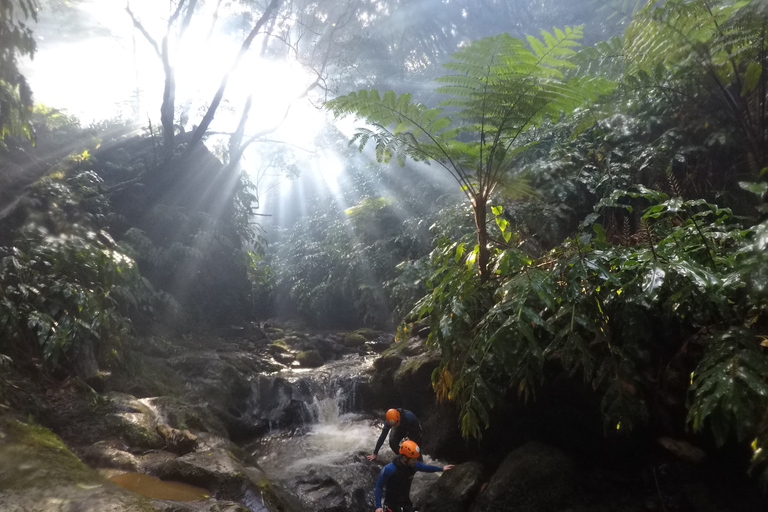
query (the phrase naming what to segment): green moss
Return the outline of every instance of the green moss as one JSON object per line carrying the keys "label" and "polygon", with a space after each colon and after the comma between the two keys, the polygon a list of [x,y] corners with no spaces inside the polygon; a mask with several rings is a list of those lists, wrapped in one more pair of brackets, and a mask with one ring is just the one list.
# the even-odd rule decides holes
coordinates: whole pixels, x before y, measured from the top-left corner
{"label": "green moss", "polygon": [[351,347],[357,347],[361,346],[365,344],[367,340],[363,335],[356,333],[345,333],[342,338],[344,345]]}
{"label": "green moss", "polygon": [[324,360],[317,350],[308,350],[297,353],[296,359],[302,366],[307,367],[316,367],[324,365]]}
{"label": "green moss", "polygon": [[271,345],[272,346],[276,347],[284,351],[289,351],[289,348],[287,344],[285,339],[281,338],[274,341]]}
{"label": "green moss", "polygon": [[408,340],[404,340],[400,341],[397,341],[389,346],[386,350],[382,352],[381,357],[383,357],[401,354],[408,344]]}
{"label": "green moss", "polygon": [[0,488],[13,489],[23,489],[45,487],[60,484],[72,485],[87,483],[100,482],[100,477],[75,456],[58,437],[49,430],[41,426],[22,422],[14,418],[0,416],[0,458],[6,466],[15,468],[14,471],[0,472]]}
{"label": "green moss", "polygon": [[355,333],[362,336],[367,340],[374,340],[380,336],[380,332],[369,328],[362,328],[355,331]]}
{"label": "green moss", "polygon": [[427,363],[423,359],[415,358],[411,358],[404,361],[397,370],[395,374],[396,379],[401,377],[405,374],[415,372],[421,365]]}

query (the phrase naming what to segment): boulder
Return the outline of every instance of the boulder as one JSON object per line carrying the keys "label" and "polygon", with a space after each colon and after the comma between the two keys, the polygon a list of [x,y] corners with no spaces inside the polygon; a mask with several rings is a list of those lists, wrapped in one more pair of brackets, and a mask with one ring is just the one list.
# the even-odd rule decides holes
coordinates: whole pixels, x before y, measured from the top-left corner
{"label": "boulder", "polygon": [[153,411],[145,404],[133,396],[123,393],[111,392],[106,395],[115,411],[105,415],[106,422],[113,434],[119,436],[130,448],[145,449],[156,449],[161,448],[166,444],[156,431],[157,418]]}
{"label": "boulder", "polygon": [[173,428],[166,424],[160,422],[156,428],[159,435],[164,439],[167,449],[172,452],[181,455],[191,452],[197,447],[197,437],[188,430],[181,430]]}
{"label": "boulder", "polygon": [[0,417],[0,502],[0,509],[4,512],[19,512],[55,510],[63,512],[151,512],[155,511],[147,499],[127,491],[107,481],[77,458],[56,435],[47,429],[5,415]]}
{"label": "boulder", "polygon": [[306,509],[289,493],[272,483],[260,469],[252,466],[245,466],[228,451],[220,448],[206,451],[194,452],[170,461],[159,467],[157,473],[161,478],[183,482],[204,488],[211,492],[216,498],[241,502],[251,511],[302,512]]}
{"label": "boulder", "polygon": [[393,382],[394,390],[401,398],[399,402],[404,407],[413,411],[425,411],[435,403],[435,396],[432,386],[431,374],[439,366],[441,355],[435,351],[427,351],[407,359],[398,367],[393,376]]}
{"label": "boulder", "polygon": [[424,432],[423,451],[437,458],[457,461],[468,460],[477,453],[478,439],[466,439],[462,437],[459,425],[459,410],[456,403],[452,401],[442,403],[435,403],[421,419]]}
{"label": "boulder", "polygon": [[218,501],[210,499],[201,501],[189,502],[183,502],[171,500],[165,500],[153,499],[151,502],[153,507],[161,512],[252,512],[249,508],[239,503],[223,501]]}
{"label": "boulder", "polygon": [[355,331],[355,335],[356,334],[363,336],[366,340],[370,341],[374,340],[378,338],[382,335],[382,332],[369,328],[360,328]]}
{"label": "boulder", "polygon": [[87,448],[82,453],[82,459],[94,468],[108,468],[117,469],[129,472],[136,472],[140,471],[141,463],[137,457],[112,443],[105,441],[99,441]]}
{"label": "boulder", "polygon": [[294,487],[295,493],[299,496],[306,502],[313,504],[313,510],[317,512],[347,512],[344,489],[336,482],[330,478],[315,478],[301,481]]}
{"label": "boulder", "polygon": [[257,486],[259,480],[251,481],[242,464],[231,456],[228,451],[221,449],[215,449],[198,452],[194,452],[167,462],[157,468],[157,475],[163,479],[183,482],[206,489],[218,498],[228,500],[240,500],[247,488]]}
{"label": "boulder", "polygon": [[142,398],[140,402],[157,412],[159,423],[163,423],[175,429],[189,431],[196,435],[206,432],[223,437],[227,437],[227,428],[216,416],[210,414],[210,409],[204,404],[193,405],[186,403],[175,397],[164,397]]}
{"label": "boulder", "polygon": [[466,512],[479,491],[484,480],[484,469],[481,463],[475,462],[469,462],[455,466],[451,470],[443,472],[438,480],[421,494],[414,499],[414,503],[421,512]]}
{"label": "boulder", "polygon": [[573,471],[573,462],[559,449],[537,442],[530,442],[509,453],[492,477],[487,488],[479,494],[471,509],[472,512],[552,512],[566,509],[572,500],[574,492]]}
{"label": "boulder", "polygon": [[312,368],[322,366],[325,362],[323,358],[317,350],[306,350],[300,352],[296,355],[296,359],[302,367]]}
{"label": "boulder", "polygon": [[355,333],[345,333],[340,335],[340,341],[344,346],[349,347],[356,348],[361,347],[365,345],[367,341],[366,337],[361,334]]}

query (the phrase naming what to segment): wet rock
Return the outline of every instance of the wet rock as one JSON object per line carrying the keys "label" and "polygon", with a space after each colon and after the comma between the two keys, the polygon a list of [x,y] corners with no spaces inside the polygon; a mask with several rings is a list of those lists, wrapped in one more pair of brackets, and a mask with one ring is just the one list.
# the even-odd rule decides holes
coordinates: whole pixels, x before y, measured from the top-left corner
{"label": "wet rock", "polygon": [[224,437],[228,436],[226,426],[215,416],[210,413],[210,409],[204,404],[191,405],[175,397],[155,397],[142,399],[141,402],[157,412],[159,422],[164,423],[175,429],[190,431],[196,435],[205,432]]}
{"label": "wet rock", "polygon": [[530,442],[510,453],[493,475],[487,488],[480,493],[471,509],[472,512],[546,512],[565,509],[573,497],[574,490],[573,477],[573,462],[559,449],[537,442]]}
{"label": "wet rock", "polygon": [[140,467],[140,472],[150,474],[156,474],[159,467],[168,462],[177,458],[177,455],[164,450],[150,450],[138,456]]}
{"label": "wet rock", "polygon": [[383,334],[367,342],[368,349],[376,353],[380,353],[386,350],[391,347],[394,342],[395,337],[391,334]]}
{"label": "wet rock", "polygon": [[296,493],[306,502],[314,505],[314,510],[318,512],[346,512],[346,503],[344,491],[338,483],[329,478],[321,479],[306,480],[298,483],[295,488]]}
{"label": "wet rock", "polygon": [[130,472],[136,472],[140,470],[141,464],[139,459],[134,455],[106,441],[100,441],[83,450],[82,459],[94,468],[111,468],[118,469]]}
{"label": "wet rock", "polygon": [[427,339],[431,331],[430,326],[428,322],[418,322],[413,325],[411,332],[421,339]]}
{"label": "wet rock", "polygon": [[417,356],[406,359],[396,370],[393,377],[393,383],[395,390],[401,398],[400,404],[404,407],[413,411],[424,411],[433,405],[435,401],[434,391],[432,387],[431,375],[440,363],[440,354],[435,351],[427,351]]}
{"label": "wet rock", "polygon": [[340,340],[343,345],[347,347],[357,348],[365,345],[367,341],[366,337],[360,334],[356,333],[345,333],[340,335]]}
{"label": "wet rock", "polygon": [[151,409],[133,396],[121,393],[112,392],[106,395],[116,412],[110,413],[105,416],[105,420],[113,434],[119,436],[130,448],[154,449],[163,447],[165,443],[156,431],[156,418]]}
{"label": "wet rock", "polygon": [[161,512],[252,512],[249,508],[239,503],[213,500],[207,500],[196,502],[182,502],[170,500],[159,500],[155,499],[151,501],[153,507]]}
{"label": "wet rock", "polygon": [[369,407],[373,409],[378,408],[389,408],[393,404],[399,403],[399,397],[394,389],[394,374],[404,360],[398,355],[383,355],[373,362],[373,370],[371,378]]}
{"label": "wet rock", "polygon": [[453,402],[435,403],[429,410],[422,420],[424,434],[423,451],[435,457],[450,460],[469,460],[473,454],[471,449],[477,446],[477,440],[469,440],[462,437],[459,425],[459,411],[454,401]]}
{"label": "wet rock", "polygon": [[294,389],[292,384],[283,378],[261,375],[252,382],[252,393],[249,405],[248,421],[256,428],[259,433],[263,433],[273,428],[290,426],[301,418],[300,405],[294,399]]}
{"label": "wet rock", "polygon": [[325,361],[317,350],[308,350],[300,352],[296,355],[296,359],[302,367],[312,368],[322,366]]}
{"label": "wet rock", "polygon": [[197,437],[188,430],[181,430],[173,428],[166,424],[162,423],[157,425],[156,429],[159,435],[164,439],[167,449],[172,452],[181,455],[188,453],[194,450],[197,445]]}
{"label": "wet rock", "polygon": [[285,352],[278,352],[273,354],[273,358],[279,363],[289,366],[296,360],[296,356],[294,354]]}
{"label": "wet rock", "polygon": [[244,467],[225,450],[216,449],[199,452],[194,452],[167,462],[160,466],[157,470],[158,476],[163,479],[179,481],[207,489],[218,498],[236,500],[242,497],[246,487],[252,484],[244,471]]}
{"label": "wet rock", "polygon": [[367,328],[356,329],[355,333],[360,335],[364,337],[367,341],[371,341],[376,339],[382,336],[382,332],[373,329]]}
{"label": "wet rock", "polygon": [[18,512],[55,510],[63,512],[150,512],[154,510],[148,500],[120,488],[104,479],[75,456],[56,435],[41,426],[29,424],[8,416],[0,416],[0,505],[2,512]]}
{"label": "wet rock", "polygon": [[303,512],[304,508],[300,506],[298,501],[282,488],[273,484],[259,468],[244,465],[229,452],[222,449],[216,449],[200,452],[195,452],[168,462],[160,467],[157,472],[161,478],[183,482],[207,489],[218,499],[242,502],[252,510],[263,511]]}
{"label": "wet rock", "polygon": [[346,461],[342,464],[328,463],[311,464],[290,477],[284,482],[286,487],[293,490],[305,508],[313,511],[334,512],[356,512],[370,509],[373,501],[373,491],[381,466],[377,464],[372,464],[364,459],[365,454],[356,454],[353,461]]}
{"label": "wet rock", "polygon": [[484,480],[484,469],[481,463],[475,462],[458,465],[448,471],[443,472],[437,481],[414,499],[414,503],[421,512],[464,512],[468,510],[472,501],[479,491]]}
{"label": "wet rock", "polygon": [[401,347],[401,353],[406,356],[410,357],[419,356],[428,352],[429,350],[426,345],[424,339],[417,337],[412,337]]}

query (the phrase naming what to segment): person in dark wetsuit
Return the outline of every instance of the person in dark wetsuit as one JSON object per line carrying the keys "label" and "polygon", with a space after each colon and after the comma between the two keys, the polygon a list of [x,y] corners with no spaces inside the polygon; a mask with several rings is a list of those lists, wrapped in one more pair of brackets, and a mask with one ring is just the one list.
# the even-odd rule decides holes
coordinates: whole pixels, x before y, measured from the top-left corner
{"label": "person in dark wetsuit", "polygon": [[377,441],[373,454],[367,456],[367,460],[373,460],[377,458],[380,449],[388,433],[390,433],[389,440],[390,447],[394,453],[398,454],[401,441],[405,438],[413,441],[417,444],[422,443],[422,427],[420,421],[412,412],[405,409],[389,409],[386,414],[386,420],[382,432]]}
{"label": "person in dark wetsuit", "polygon": [[[428,472],[438,472],[451,469],[453,465],[447,465],[443,467],[427,465],[418,461],[420,450],[417,444],[409,439],[400,444],[399,451],[400,455],[392,462],[383,467],[377,479],[375,490],[375,500],[376,512],[413,512],[413,505],[409,497],[413,477],[417,471]],[[385,488],[384,499],[384,506],[382,506],[382,492]]]}

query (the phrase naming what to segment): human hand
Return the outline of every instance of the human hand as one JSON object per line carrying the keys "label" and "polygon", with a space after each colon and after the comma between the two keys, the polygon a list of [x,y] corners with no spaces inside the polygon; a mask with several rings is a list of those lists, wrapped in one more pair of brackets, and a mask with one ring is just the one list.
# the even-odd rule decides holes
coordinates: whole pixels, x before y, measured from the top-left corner
{"label": "human hand", "polygon": [[453,468],[455,466],[451,464],[450,464],[448,465],[447,465],[443,467],[443,471],[449,470]]}
{"label": "human hand", "polygon": [[383,512],[383,508],[378,508],[374,511],[377,512]]}
{"label": "human hand", "polygon": [[[377,454],[373,454],[366,456],[366,460],[367,459],[370,461],[376,460],[377,458]],[[379,510],[378,508],[377,511]]]}

